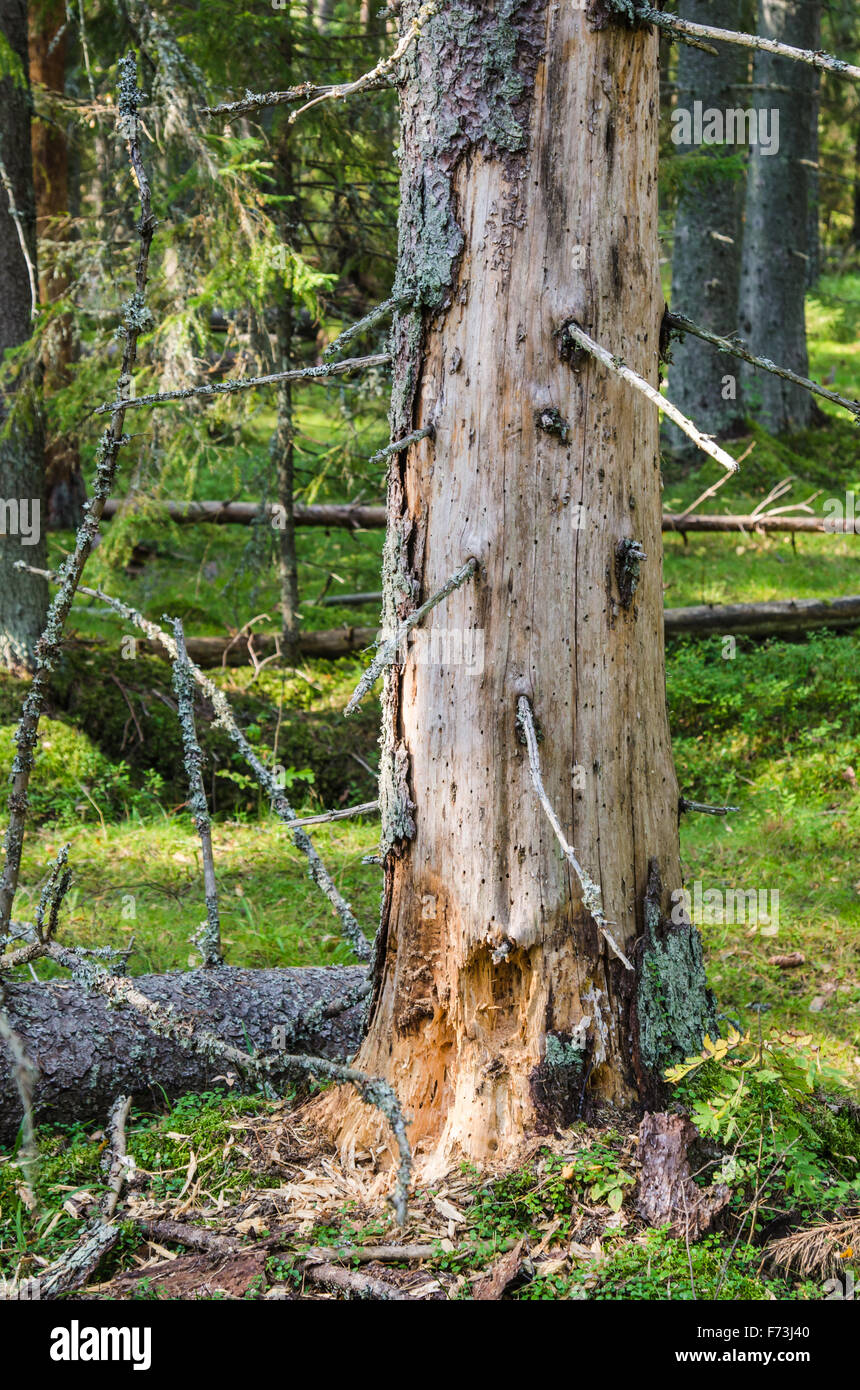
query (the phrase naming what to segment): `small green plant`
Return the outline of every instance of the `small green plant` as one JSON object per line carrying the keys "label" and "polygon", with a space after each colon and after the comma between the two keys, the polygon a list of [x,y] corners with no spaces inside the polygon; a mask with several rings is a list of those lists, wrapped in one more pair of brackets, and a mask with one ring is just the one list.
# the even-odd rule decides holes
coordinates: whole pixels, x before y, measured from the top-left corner
{"label": "small green plant", "polygon": [[839,1073],[822,1061],[811,1035],[776,1031],[756,1037],[732,1027],[724,1038],[705,1037],[701,1052],[666,1070],[666,1079],[678,1087],[690,1107],[692,1117],[702,1137],[716,1139],[725,1152],[719,1177],[730,1183],[735,1193],[735,1206],[749,1212],[751,1239],[766,1194],[778,1187],[798,1206],[810,1205],[820,1212],[860,1196],[860,1177],[845,1178],[832,1139],[832,1127],[821,1117],[827,1105],[817,1088],[823,1083],[845,1082]]}

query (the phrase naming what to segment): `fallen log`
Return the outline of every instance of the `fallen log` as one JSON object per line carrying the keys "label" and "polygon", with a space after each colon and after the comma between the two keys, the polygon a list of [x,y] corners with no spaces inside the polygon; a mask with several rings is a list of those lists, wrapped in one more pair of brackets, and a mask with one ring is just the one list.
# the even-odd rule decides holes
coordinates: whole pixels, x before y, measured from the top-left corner
{"label": "fallen log", "polygon": [[[251,525],[265,517],[270,522],[276,522],[280,514],[277,504],[267,504],[263,509],[256,503],[236,501],[227,502],[209,501],[182,502],[158,500],[146,501],[143,511],[144,515],[164,516],[179,524]],[[312,527],[344,527],[352,529],[381,528],[385,527],[386,511],[385,506],[369,506],[357,504],[321,504],[307,505],[295,504],[294,517],[296,525]],[[111,499],[105,504],[104,519],[111,519],[130,506],[126,501]]]}
{"label": "fallen log", "polygon": [[[104,996],[56,979],[44,983],[6,979],[5,1014],[40,1072],[33,1094],[34,1117],[40,1122],[103,1121],[118,1093],[132,1094],[138,1104],[162,1105],[165,1098],[225,1085],[223,1060],[206,1058],[152,1032],[138,1013],[110,1006]],[[206,1026],[242,1051],[272,1052],[273,1029],[290,1027],[315,1004],[333,1004],[366,976],[362,967],[251,969],[224,967],[136,977],[134,983],[145,995]],[[298,1036],[288,1049],[337,1060],[350,1056],[358,1047],[362,1006],[360,1002]],[[0,1043],[0,1144],[13,1143],[21,1122],[22,1109],[8,1053]],[[234,1088],[242,1087],[241,1078],[235,1077]]]}
{"label": "fallen log", "polygon": [[[849,516],[843,519],[815,516],[765,515],[754,517],[747,514],[677,514],[666,512],[662,518],[662,531],[680,533],[777,532],[799,534],[860,534],[860,518]],[[262,514],[270,523],[278,517],[278,504],[268,504],[262,509],[257,503],[241,502],[151,500],[146,502],[144,512],[156,517],[163,516],[178,524],[250,525],[260,521]],[[386,525],[386,508],[381,505],[346,504],[296,504],[294,510],[295,524],[302,527],[342,527],[350,529],[381,529]],[[110,520],[130,505],[124,500],[109,499],[105,505],[103,520]]]}
{"label": "fallen log", "polygon": [[860,534],[860,520],[850,516],[842,519],[813,516],[764,515],[757,517],[741,514],[692,514],[688,516],[681,514],[663,513],[662,532],[692,533],[757,532],[781,532],[797,534],[820,534],[847,535]]}
{"label": "fallen log", "polygon": [[[301,655],[306,657],[329,658],[340,657],[373,646],[379,632],[376,627],[345,627],[301,634],[299,644]],[[186,638],[186,647],[190,659],[203,669],[225,665],[233,667],[249,664],[251,659],[248,638],[206,637]],[[276,637],[270,634],[254,634],[251,639],[253,652],[259,659],[274,654],[276,650]],[[163,657],[164,653],[159,644],[140,642],[152,653]]]}
{"label": "fallen log", "polygon": [[[789,636],[822,627],[845,629],[860,625],[860,594],[826,599],[790,599],[726,605],[702,605],[664,609],[665,636],[721,634],[760,637],[775,635]],[[303,633],[299,640],[302,656],[334,658],[371,647],[378,638],[379,628],[345,626],[340,628]],[[188,655],[201,667],[242,666],[250,662],[248,638],[207,637],[187,638]],[[259,659],[273,654],[277,648],[274,634],[257,633],[251,638],[254,655]],[[151,650],[163,655],[154,645]]]}
{"label": "fallen log", "polygon": [[701,605],[665,610],[665,628],[667,637],[690,634],[699,636],[714,632],[729,635],[747,635],[757,637],[772,635],[791,635],[820,627],[842,629],[860,625],[860,594],[826,599],[792,599],[725,605]]}

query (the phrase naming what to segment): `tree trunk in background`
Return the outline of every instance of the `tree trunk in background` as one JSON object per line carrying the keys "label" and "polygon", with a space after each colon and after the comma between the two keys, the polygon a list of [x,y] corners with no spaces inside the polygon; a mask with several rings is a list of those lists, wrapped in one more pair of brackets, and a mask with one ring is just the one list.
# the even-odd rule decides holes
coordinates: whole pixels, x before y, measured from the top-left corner
{"label": "tree trunk in background", "polygon": [[860,246],[860,126],[858,128],[855,150],[855,173],[853,215],[853,241],[856,246]]}
{"label": "tree trunk in background", "polygon": [[[748,177],[741,291],[741,332],[751,350],[803,375],[808,375],[805,317],[805,293],[809,249],[811,114],[816,82],[813,69],[757,51],[754,66],[754,106],[759,110],[779,111],[779,148],[777,154],[763,155],[760,148],[751,151]],[[748,412],[773,434],[805,427],[815,418],[816,410],[810,393],[773,375],[746,366],[741,370]],[[817,0],[758,0],[757,32],[804,49],[819,48],[820,6]]]}
{"label": "tree trunk in background", "polygon": [[[398,286],[418,293],[425,310],[396,318],[391,438],[432,423],[436,434],[391,459],[384,571],[384,628],[436,591],[472,555],[480,571],[433,612],[430,625],[449,650],[439,661],[424,641],[385,677],[380,786],[384,892],[369,1029],[356,1064],[388,1080],[398,1092],[424,1177],[443,1170],[461,1154],[477,1161],[511,1159],[526,1134],[572,1123],[597,1100],[626,1104],[653,1092],[663,1061],[698,1044],[710,1009],[698,936],[688,923],[667,924],[669,893],[680,885],[677,788],[667,725],[663,649],[660,478],[655,407],[569,346],[562,328],[572,318],[656,385],[662,301],[658,276],[657,159],[659,109],[656,34],[609,25],[594,33],[581,9],[526,0],[493,9],[481,0],[463,0],[430,18],[409,55],[401,95],[401,200]],[[545,788],[584,867],[599,884],[616,939],[638,965],[629,972],[600,936],[536,797],[516,723],[518,696],[530,698],[541,732]],[[388,1143],[386,1125],[354,1098],[340,1093],[319,1106],[344,1149]],[[620,558],[634,538],[648,552],[635,591]],[[416,15],[418,0],[401,9],[402,27]]]}
{"label": "tree trunk in background", "polygon": [[[68,141],[61,114],[57,113],[51,121],[34,120],[32,128],[33,173],[35,190],[37,235],[57,242],[68,238],[68,225],[64,228],[61,220],[69,218],[69,170]],[[63,435],[45,444],[45,488],[48,525],[69,530],[80,524],[86,491],[80,465],[78,442],[73,435]],[[30,81],[57,95],[64,93],[68,38],[64,0],[44,0],[31,7],[29,18]],[[68,383],[70,365],[76,356],[71,316],[65,314],[55,319],[47,336],[43,356],[43,394],[47,399],[53,390]],[[70,281],[63,266],[49,274],[43,267],[39,282],[40,302],[45,306],[63,297]]]}
{"label": "tree trunk in background", "polygon": [[[689,178],[682,185],[674,226],[671,299],[673,307],[703,326],[726,337],[737,330],[743,229],[744,179],[721,173],[720,166],[727,156],[737,158],[738,146],[694,146],[679,149],[679,172],[683,181],[685,160],[710,155],[713,167],[711,178]],[[722,438],[735,434],[744,419],[736,365],[730,359],[689,334],[673,346],[669,382],[670,399],[705,432]],[[719,58],[682,44],[679,52],[677,108],[692,112],[694,101],[701,101],[703,110],[745,107],[748,95],[743,86],[747,78],[750,57],[744,49],[729,45],[719,46]],[[742,28],[742,0],[687,0],[682,13],[691,21],[734,30]],[[689,456],[697,451],[671,422],[664,422],[664,438],[677,453]]]}
{"label": "tree trunk in background", "polygon": [[[37,384],[31,373],[20,373],[16,382],[7,383],[5,399],[0,395],[0,426],[6,424],[14,392],[16,400],[15,418],[8,433],[0,439],[0,666],[14,670],[32,670],[36,643],[44,624],[48,599],[46,582],[15,570],[14,563],[20,559],[44,568],[45,551],[43,505],[43,438],[37,398]],[[30,95],[27,83],[27,0],[0,0],[0,31],[21,66],[0,81],[0,152],[10,188],[0,187],[0,358],[29,339],[32,322],[32,293],[27,258],[36,267],[36,246],[30,130]],[[22,236],[28,251],[25,256],[21,243]]]}
{"label": "tree trunk in background", "polygon": [[[299,605],[294,498],[294,424],[292,383],[284,381],[277,386],[277,420],[270,451],[275,468],[279,516],[276,530],[280,592],[281,638],[282,657],[287,664],[295,664],[299,659]],[[279,207],[280,234],[285,248],[292,247],[295,226],[295,176],[291,126],[285,121],[281,123],[277,150],[275,176],[278,195],[286,200]],[[283,275],[278,280],[276,308],[276,371],[289,371],[293,365],[294,314],[292,262],[285,283]],[[293,65],[293,45],[289,14],[284,16],[285,31],[280,45],[284,74],[291,74]]]}
{"label": "tree trunk in background", "polygon": [[819,159],[820,149],[819,130],[821,86],[821,74],[813,70],[812,77],[813,92],[810,113],[810,147],[808,175],[809,180],[808,197],[808,236],[806,274],[806,288],[813,288],[817,283],[821,273],[820,258],[821,254],[820,245],[819,193],[820,185]]}

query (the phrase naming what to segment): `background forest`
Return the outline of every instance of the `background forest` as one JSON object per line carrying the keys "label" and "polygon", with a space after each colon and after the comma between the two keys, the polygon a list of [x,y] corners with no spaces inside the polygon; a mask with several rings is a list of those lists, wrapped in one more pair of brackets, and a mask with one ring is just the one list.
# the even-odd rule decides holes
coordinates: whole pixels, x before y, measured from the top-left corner
{"label": "background forest", "polygon": [[[153,209],[158,220],[133,397],[322,365],[339,334],[358,325],[339,356],[372,360],[358,369],[130,412],[113,507],[83,579],[156,621],[181,618],[190,654],[228,695],[245,734],[301,818],[376,801],[379,709],[368,699],[346,725],[342,711],[366,666],[379,621],[382,533],[378,513],[304,510],[383,508],[389,432],[388,318],[372,312],[393,295],[399,195],[397,92],[383,82],[355,98],[242,109],[242,94],[350,81],[374,68],[398,42],[393,13],[356,0],[238,4],[231,0],[29,0],[29,74],[7,40],[0,41],[4,91],[31,85],[36,248],[32,328],[4,357],[7,428],[42,430],[47,536],[25,559],[54,572],[74,545],[103,423],[92,410],[114,396],[122,346],[117,334],[139,250],[124,143],[116,134],[117,59],[136,49]],[[682,794],[733,813],[681,817],[684,881],[719,890],[753,884],[778,894],[777,922],[702,921],[708,976],[731,1048],[675,1080],[704,1140],[703,1164],[730,1181],[733,1225],[689,1248],[669,1230],[645,1231],[627,1202],[636,1173],[632,1132],[623,1120],[596,1135],[582,1126],[541,1147],[522,1170],[494,1181],[470,1171],[416,1201],[409,1241],[433,1247],[419,1269],[430,1296],[467,1297],[498,1256],[516,1249],[509,1298],[821,1298],[822,1280],[850,1267],[857,1226],[860,1040],[860,625],[802,631],[720,630],[667,636],[668,708]],[[71,841],[74,878],[62,905],[62,940],[82,947],[114,950],[131,976],[198,967],[204,905],[200,841],[191,812],[171,665],[96,597],[78,595],[42,722],[15,916],[32,916],[61,847]],[[803,419],[771,417],[764,376],[713,352],[718,380],[735,370],[743,391],[704,420],[680,378],[690,337],[670,349],[664,389],[703,428],[720,436],[744,467],[702,503],[717,470],[667,425],[662,454],[665,513],[827,517],[829,500],[860,498],[858,420],[833,401],[817,399]],[[355,958],[283,823],[205,699],[197,709],[226,962],[246,968],[348,964]],[[170,1210],[228,1213],[231,1239],[270,1228],[266,1193],[301,1192],[302,1165],[268,1143],[281,1101],[214,1090],[133,1110],[127,1139],[158,1221]],[[826,72],[816,78],[817,148],[798,194],[810,217],[804,293],[808,376],[851,401],[860,400],[860,87]],[[753,520],[718,533],[678,528],[663,535],[666,608],[860,596],[859,536],[761,528]],[[40,1163],[30,1180],[20,1166],[21,1134],[0,1151],[0,1272],[33,1277],[74,1245],[89,1204],[103,1192],[101,1125],[39,1126]],[[669,306],[698,320],[689,265],[680,302],[672,261],[682,231],[699,243],[692,207],[743,211],[749,152],[677,145],[671,115],[683,98],[686,54],[661,35],[661,272]],[[309,1191],[291,1247],[267,1257],[239,1295],[301,1285],[308,1252],[390,1239],[387,1221],[368,1211],[358,1190],[332,1177],[329,1192]],[[313,826],[314,842],[360,922],[378,919],[378,817],[370,810]],[[158,1257],[129,1222],[98,1274],[112,1295],[157,1297],[148,1270]],[[860,11],[848,0],[824,0],[819,47],[860,62]],[[10,768],[27,672],[0,670],[0,767]],[[45,960],[16,970],[19,979],[58,977],[58,965]],[[773,1250],[797,1230],[816,1230],[818,1245]],[[734,5],[738,28],[756,29],[755,6]],[[743,80],[754,86],[752,54],[742,53]],[[759,1069],[745,1089],[741,1068],[753,1056]],[[777,343],[751,347],[781,362]]]}

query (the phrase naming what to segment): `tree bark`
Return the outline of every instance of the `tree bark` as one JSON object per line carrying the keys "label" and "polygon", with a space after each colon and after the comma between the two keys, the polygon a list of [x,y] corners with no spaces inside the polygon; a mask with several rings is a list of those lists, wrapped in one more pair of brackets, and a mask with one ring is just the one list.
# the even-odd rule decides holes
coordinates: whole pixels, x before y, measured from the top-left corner
{"label": "tree bark", "polygon": [[[675,220],[672,268],[672,305],[691,319],[724,337],[737,331],[743,230],[744,180],[725,173],[725,157],[737,157],[736,146],[693,146],[678,155],[682,184]],[[689,335],[673,346],[669,377],[671,399],[704,432],[724,439],[736,433],[744,421],[738,369],[709,345]],[[691,111],[694,101],[701,101],[703,110],[735,108],[746,104],[744,87],[749,65],[748,53],[732,44],[719,47],[719,58],[682,44],[679,52],[677,108]],[[684,18],[733,30],[741,28],[742,0],[688,0],[684,8]],[[664,437],[675,451],[688,456],[694,447],[675,426],[664,423]],[[710,155],[710,177],[684,178],[685,161]]]}
{"label": "tree bark", "polygon": [[[529,1133],[571,1123],[597,1101],[631,1104],[655,1089],[663,1062],[698,1043],[710,1011],[698,937],[689,923],[667,926],[668,894],[680,884],[677,793],[665,712],[657,410],[637,393],[571,348],[563,327],[573,319],[656,386],[661,312],[657,234],[657,37],[569,6],[464,0],[427,20],[407,59],[401,95],[401,204],[397,288],[419,293],[424,309],[395,319],[391,439],[431,424],[436,434],[393,456],[389,474],[383,624],[387,631],[474,556],[480,570],[434,611],[432,623],[486,654],[482,667],[421,659],[413,646],[385,678],[380,788],[385,885],[370,1026],[357,1063],[396,1087],[424,1177],[443,1171],[456,1159],[509,1160]],[[587,872],[599,883],[616,940],[638,965],[632,974],[605,945],[538,801],[515,721],[519,696],[529,697],[541,730],[545,788]],[[343,1145],[388,1142],[382,1128],[362,1104],[343,1094],[318,1109]],[[635,540],[649,556],[636,576],[628,566]],[[417,0],[401,8],[401,26],[415,17]]]}
{"label": "tree bark", "polygon": [[[7,982],[4,1006],[8,1019],[42,1072],[34,1092],[34,1110],[38,1121],[61,1123],[103,1118],[118,1094],[133,1094],[139,1103],[162,1104],[164,1097],[213,1088],[226,1071],[223,1061],[209,1060],[152,1032],[135,1011],[111,1007],[102,995],[85,992],[65,982]],[[249,970],[221,967],[181,973],[135,977],[135,985],[146,995],[211,1028],[221,1039],[245,1050],[273,1051],[273,1028],[289,1025],[315,1003],[335,1001],[363,979],[362,967]],[[291,1041],[287,1049],[340,1060],[352,1054],[359,1042],[361,1002]],[[0,1043],[0,1143],[11,1144],[21,1123],[21,1105],[8,1054]]]}
{"label": "tree bark", "polygon": [[[60,114],[51,120],[34,119],[32,127],[33,168],[37,236],[56,242],[68,241],[69,199],[69,157],[67,133]],[[47,525],[71,530],[81,523],[86,490],[81,470],[78,442],[73,434],[64,434],[46,442],[45,453]],[[31,81],[53,94],[64,94],[68,39],[65,0],[41,0],[29,10],[29,52]],[[76,350],[71,314],[62,314],[54,319],[47,334],[43,354],[43,394],[46,400],[55,389],[67,385]],[[47,306],[65,296],[70,280],[62,262],[49,274],[43,270],[39,278],[40,303]]]}
{"label": "tree bark", "polygon": [[[804,376],[809,376],[805,321],[805,295],[809,250],[812,144],[812,111],[816,89],[814,70],[757,50],[754,63],[754,104],[758,112],[779,112],[779,153],[763,154],[760,146],[751,150],[748,176],[741,290],[741,333],[752,353],[765,355]],[[817,410],[806,390],[745,365],[741,374],[748,411],[773,434],[801,428],[813,422]],[[803,48],[818,49],[820,33],[820,0],[758,0],[758,33]]]}

